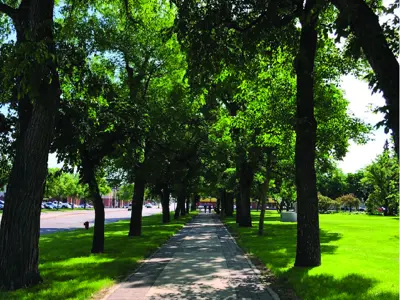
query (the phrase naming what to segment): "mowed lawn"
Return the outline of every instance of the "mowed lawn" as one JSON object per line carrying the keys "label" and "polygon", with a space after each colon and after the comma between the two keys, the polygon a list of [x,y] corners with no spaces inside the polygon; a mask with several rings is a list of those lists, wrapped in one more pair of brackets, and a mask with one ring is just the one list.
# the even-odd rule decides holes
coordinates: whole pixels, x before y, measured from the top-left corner
{"label": "mowed lawn", "polygon": [[313,300],[318,299],[341,300],[350,299],[355,300],[366,299],[399,300],[399,217],[390,217],[349,214],[334,214],[320,215],[322,265],[314,268],[293,268],[296,248],[296,223],[281,223],[279,214],[275,211],[266,211],[265,235],[261,237],[257,236],[258,220],[259,212],[253,212],[253,228],[238,228],[233,218],[227,218],[225,222],[236,236],[238,242],[243,249],[260,259],[277,276],[292,287],[300,298]]}
{"label": "mowed lawn", "polygon": [[155,215],[143,218],[143,235],[139,237],[128,237],[129,221],[122,221],[105,225],[105,254],[90,255],[90,252],[93,232],[93,228],[86,230],[82,229],[66,232],[44,235],[40,239],[40,271],[44,282],[32,288],[24,289],[12,292],[0,292],[0,299],[32,299],[39,300],[84,299],[88,299],[94,294],[104,288],[109,287],[117,281],[123,279],[138,266],[141,260],[152,253],[167,240],[197,213],[193,211],[190,215],[175,221],[171,213],[171,223],[162,225],[162,215]]}

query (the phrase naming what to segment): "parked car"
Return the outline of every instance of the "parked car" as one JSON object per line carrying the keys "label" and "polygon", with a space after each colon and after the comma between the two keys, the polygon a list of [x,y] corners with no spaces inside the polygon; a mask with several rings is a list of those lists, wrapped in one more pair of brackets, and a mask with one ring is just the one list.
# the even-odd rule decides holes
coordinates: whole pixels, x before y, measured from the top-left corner
{"label": "parked car", "polygon": [[148,208],[152,208],[152,205],[150,204],[146,204],[145,207]]}
{"label": "parked car", "polygon": [[66,208],[71,209],[72,208],[71,204],[67,203],[60,203],[59,206],[59,208]]}
{"label": "parked car", "polygon": [[51,202],[46,202],[48,203],[44,203],[44,208],[49,209],[55,209],[58,207],[54,206],[55,205]]}
{"label": "parked car", "polygon": [[1,204],[0,202],[0,210],[3,210],[4,208],[4,204]]}
{"label": "parked car", "polygon": [[132,204],[129,204],[128,209],[128,211],[131,211],[132,209]]}

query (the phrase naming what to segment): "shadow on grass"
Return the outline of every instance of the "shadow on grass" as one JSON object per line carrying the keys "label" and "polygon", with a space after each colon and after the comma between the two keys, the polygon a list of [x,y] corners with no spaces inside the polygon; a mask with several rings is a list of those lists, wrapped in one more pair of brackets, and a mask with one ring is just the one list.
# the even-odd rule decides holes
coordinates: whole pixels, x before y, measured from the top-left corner
{"label": "shadow on grass", "polygon": [[[265,216],[264,235],[260,237],[257,233],[258,229],[258,220],[257,222],[253,216],[253,228],[238,228],[234,223],[233,218],[227,218],[226,221],[227,225],[237,238],[240,245],[245,251],[254,255],[260,258],[268,258],[264,263],[271,263],[272,270],[288,267],[292,264],[296,251],[297,227],[297,223],[285,223],[277,222],[275,221],[280,221],[280,218],[267,211]],[[342,236],[337,233],[320,230],[321,252],[326,253],[334,253],[337,247],[334,245],[329,245],[330,242],[339,240]],[[271,224],[267,222],[276,222],[276,223]]]}
{"label": "shadow on grass", "polygon": [[293,267],[283,274],[280,277],[287,281],[290,285],[294,286],[297,293],[303,300],[312,299],[338,299],[348,300],[371,299],[393,300],[398,299],[398,295],[388,292],[382,292],[373,296],[368,292],[378,283],[375,279],[366,277],[358,274],[351,274],[339,279],[329,275],[309,275],[308,273],[313,268],[305,268]]}
{"label": "shadow on grass", "polygon": [[[293,266],[296,253],[297,223],[286,223],[276,222],[278,218],[275,213],[267,212],[265,216],[264,236],[257,236],[258,226],[257,217],[253,215],[253,228],[239,228],[235,223],[234,218],[226,218],[225,222],[237,240],[239,245],[247,252],[255,256],[259,259],[278,277],[281,282],[290,287],[293,287],[297,295],[303,300],[312,299],[347,300],[370,299],[398,299],[399,295],[391,292],[381,292],[377,294],[372,294],[368,292],[379,282],[376,279],[363,276],[359,274],[350,274],[342,278],[336,278],[328,274],[312,275],[308,273],[313,268],[302,268]],[[342,238],[341,234],[320,229],[321,254],[335,254],[338,246],[330,244]],[[336,268],[340,268],[339,264]]]}
{"label": "shadow on grass", "polygon": [[56,299],[87,299],[101,289],[110,286],[116,281],[123,279],[129,272],[134,270],[143,258],[148,256],[164,243],[189,220],[193,215],[185,217],[179,220],[173,220],[171,215],[171,224],[161,224],[161,215],[155,215],[143,218],[143,237],[128,238],[129,221],[122,221],[106,225],[105,234],[105,253],[96,255],[90,254],[93,232],[93,228],[87,230],[83,229],[44,235],[40,240],[40,264],[39,269],[44,282],[34,287],[11,292],[0,292],[0,299],[41,299],[45,300]]}

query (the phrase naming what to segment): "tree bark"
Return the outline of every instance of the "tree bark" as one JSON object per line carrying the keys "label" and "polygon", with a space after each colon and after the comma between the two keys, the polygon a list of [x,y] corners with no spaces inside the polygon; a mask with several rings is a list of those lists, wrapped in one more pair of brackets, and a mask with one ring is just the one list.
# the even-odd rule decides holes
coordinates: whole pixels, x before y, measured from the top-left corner
{"label": "tree bark", "polygon": [[[25,52],[23,60],[30,61],[31,68],[25,68],[19,76],[15,90],[27,92],[22,84],[28,84],[31,92],[18,101],[18,135],[16,139],[16,149],[14,161],[8,183],[4,211],[1,223],[0,234],[0,287],[11,290],[34,285],[42,280],[38,269],[41,203],[43,199],[44,188],[47,172],[48,155],[54,131],[55,119],[60,98],[60,86],[56,61],[50,58],[46,60],[38,62],[35,53]],[[17,39],[16,48],[24,49],[25,43],[36,44],[43,43],[50,56],[56,54],[53,36],[53,16],[54,2],[50,0],[33,0],[29,1],[22,1],[18,10],[13,9],[3,4],[0,10],[12,17],[17,33]],[[30,82],[22,82],[22,77]]]}
{"label": "tree bark", "polygon": [[178,219],[181,216],[185,216],[185,196],[181,191],[177,199],[177,205],[175,210],[174,219]]}
{"label": "tree bark", "polygon": [[92,245],[91,253],[104,253],[104,244],[105,240],[104,233],[105,217],[104,204],[100,193],[95,175],[94,168],[88,172],[90,172],[90,180],[88,183],[91,196],[92,196],[95,213],[94,230]]}
{"label": "tree bark", "polygon": [[189,214],[190,208],[190,197],[189,195],[186,199],[186,214]]}
{"label": "tree bark", "polygon": [[169,192],[168,188],[163,188],[162,192],[161,193],[162,214],[163,222],[164,224],[170,222],[170,213],[169,204],[170,190]]}
{"label": "tree bark", "polygon": [[266,169],[265,179],[260,189],[261,209],[259,223],[258,235],[261,236],[263,235],[264,231],[265,208],[268,197],[269,187],[269,183],[271,175],[271,157],[269,157],[273,154],[268,154],[267,162],[266,166],[267,170]]}
{"label": "tree bark", "polygon": [[240,196],[240,192],[236,192],[235,198],[236,200],[236,223],[239,224],[240,216],[240,202],[241,204]]}
{"label": "tree bark", "polygon": [[297,58],[296,70],[297,76],[297,113],[296,136],[295,158],[298,212],[297,241],[297,246],[295,266],[317,266],[321,264],[319,229],[318,202],[316,185],[315,162],[316,131],[317,125],[314,116],[314,81],[313,76],[314,64],[317,42],[317,36],[316,25],[318,18],[318,13],[315,12],[315,0],[307,0],[301,22],[302,27],[301,31],[299,52]]}
{"label": "tree bark", "polygon": [[86,150],[82,149],[81,151],[82,171],[84,181],[88,184],[89,192],[93,202],[95,213],[94,232],[93,236],[91,253],[104,253],[104,229],[105,217],[104,206],[102,198],[99,189],[96,177],[96,165],[91,159],[90,155]]}
{"label": "tree bark", "polygon": [[239,226],[244,227],[252,227],[251,215],[250,206],[250,200],[251,188],[253,181],[254,177],[254,173],[252,168],[249,162],[243,161],[240,168],[240,209]]}
{"label": "tree bark", "polygon": [[221,189],[220,192],[220,209],[217,210],[217,212],[219,212],[221,217],[224,218],[226,215],[226,191],[225,189]]}
{"label": "tree bark", "polygon": [[234,194],[232,192],[228,192],[226,195],[226,208],[225,213],[227,217],[229,217],[233,216],[233,212],[234,208],[233,209],[234,202],[233,204]]}
{"label": "tree bark", "polygon": [[145,180],[138,174],[135,179],[134,188],[134,192],[132,202],[131,216],[130,223],[130,227],[128,236],[141,236],[142,232],[142,213],[144,197],[145,187]]}
{"label": "tree bark", "polygon": [[378,80],[379,86],[383,93],[388,109],[387,119],[389,128],[392,129],[395,143],[395,147],[397,155],[399,154],[399,64],[394,54],[390,49],[387,42],[382,29],[379,23],[379,18],[372,10],[364,0],[332,0],[332,3],[338,8],[340,12],[344,14],[349,22],[351,29],[355,34],[359,40],[365,55]]}
{"label": "tree bark", "polygon": [[178,202],[180,202],[180,214],[181,216],[185,216],[186,215],[185,202],[186,197],[184,193],[181,197],[178,197]]}
{"label": "tree bark", "polygon": [[197,199],[199,196],[197,194],[193,194],[192,200],[191,202],[191,206],[190,210],[192,211],[196,211],[196,207]]}

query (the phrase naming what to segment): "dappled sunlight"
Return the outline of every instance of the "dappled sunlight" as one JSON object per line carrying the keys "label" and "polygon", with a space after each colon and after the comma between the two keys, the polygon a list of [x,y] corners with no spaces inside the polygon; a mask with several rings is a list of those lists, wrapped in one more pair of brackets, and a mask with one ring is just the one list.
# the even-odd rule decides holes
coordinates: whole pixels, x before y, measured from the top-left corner
{"label": "dappled sunlight", "polygon": [[215,226],[192,226],[193,222],[189,224],[155,254],[146,263],[115,291],[109,295],[109,299],[179,299],[254,299],[272,299],[264,285],[260,283],[259,278],[244,256],[241,250],[237,247],[232,238],[218,220],[216,215],[200,216],[194,220],[196,224],[215,224]]}
{"label": "dappled sunlight", "polygon": [[258,224],[256,215],[253,211],[253,228],[238,228],[233,218],[225,220],[238,239],[238,243],[248,252],[257,257],[274,273],[284,282],[289,282],[302,299],[346,299],[350,300],[367,299],[398,299],[399,278],[398,239],[398,223],[388,218],[362,215],[347,215],[337,214],[320,216],[320,236],[322,260],[322,266],[311,268],[299,268],[293,267],[296,253],[296,244],[297,224],[276,222],[278,212],[268,212],[265,219],[265,234],[261,237],[257,235]]}
{"label": "dappled sunlight", "polygon": [[93,228],[86,230],[82,229],[45,235],[40,238],[40,264],[39,269],[44,282],[32,288],[19,290],[14,292],[0,293],[0,299],[52,300],[57,299],[88,299],[99,290],[110,286],[117,281],[125,278],[127,274],[135,269],[142,260],[153,252],[177,231],[182,228],[184,223],[194,215],[188,216],[165,225],[161,224],[161,214],[143,218],[143,236],[137,239],[128,237],[129,221],[122,221],[115,223],[107,224],[105,228],[105,253],[99,254],[90,254],[93,232]]}

